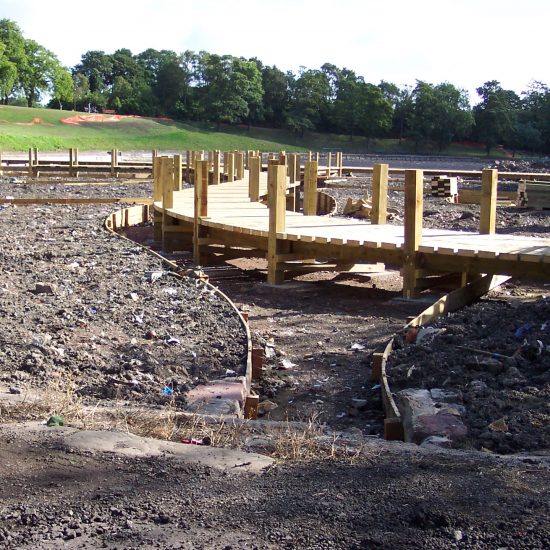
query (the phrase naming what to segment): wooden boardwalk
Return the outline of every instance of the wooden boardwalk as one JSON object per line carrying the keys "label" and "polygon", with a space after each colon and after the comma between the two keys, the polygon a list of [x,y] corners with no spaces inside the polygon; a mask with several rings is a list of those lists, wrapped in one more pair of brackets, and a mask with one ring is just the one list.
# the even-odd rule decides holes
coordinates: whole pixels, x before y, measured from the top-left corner
{"label": "wooden boardwalk", "polygon": [[[487,273],[550,279],[550,239],[494,234],[469,233],[442,229],[421,228],[422,189],[413,189],[415,174],[410,174],[409,193],[406,197],[406,207],[412,203],[413,214],[406,215],[405,226],[376,224],[361,220],[311,215],[286,210],[278,229],[270,231],[270,208],[263,202],[252,202],[249,197],[249,172],[245,171],[242,180],[207,186],[207,202],[202,216],[195,213],[196,191],[193,187],[172,192],[171,207],[165,208],[161,197],[155,201],[157,233],[167,249],[176,249],[181,242],[194,242],[196,261],[203,264],[206,247],[221,244],[226,250],[244,247],[266,252],[270,264],[271,282],[282,282],[285,271],[314,269],[312,259],[329,259],[344,270],[354,263],[383,263],[390,267],[401,269],[405,278],[405,287],[410,295],[429,285],[430,277],[450,273],[461,274],[463,283],[471,276]],[[260,174],[260,196],[266,197],[268,188],[267,171]],[[285,176],[286,194],[294,193]],[[420,200],[420,220],[417,218]]]}

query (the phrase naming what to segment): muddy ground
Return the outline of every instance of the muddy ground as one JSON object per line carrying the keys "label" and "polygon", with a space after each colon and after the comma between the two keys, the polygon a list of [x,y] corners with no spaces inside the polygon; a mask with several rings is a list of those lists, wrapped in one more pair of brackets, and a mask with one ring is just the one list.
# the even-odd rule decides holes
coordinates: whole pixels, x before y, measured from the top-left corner
{"label": "muddy ground", "polygon": [[[370,380],[370,355],[427,305],[400,300],[400,278],[393,272],[363,276],[326,273],[304,276],[280,290],[264,284],[262,260],[240,260],[246,272],[224,267],[210,269],[211,281],[227,292],[237,304],[248,307],[255,341],[275,351],[261,386],[262,397],[279,405],[265,416],[273,419],[312,420],[326,424],[324,442],[336,430],[347,430],[351,452],[305,454],[297,461],[282,461],[261,475],[222,471],[160,459],[133,459],[99,453],[67,452],[49,428],[33,436],[11,426],[2,410],[0,538],[7,548],[192,548],[342,548],[472,548],[544,548],[550,534],[548,511],[550,479],[546,457],[504,458],[488,453],[440,450],[380,442],[381,410],[378,393]],[[126,399],[158,406],[163,384],[176,380],[193,383],[191,344],[204,351],[208,346],[191,329],[177,334],[155,315],[143,316],[155,333],[152,344],[140,319],[143,310],[167,315],[174,308],[170,275],[151,283],[142,274],[160,267],[136,248],[103,234],[98,222],[113,207],[24,207],[28,216],[23,226],[15,225],[15,207],[4,208],[0,214],[9,223],[2,231],[18,237],[2,242],[3,277],[16,292],[1,304],[5,313],[22,312],[4,322],[21,342],[30,343],[37,327],[53,339],[38,345],[77,351],[62,353],[74,370],[74,380],[87,379],[92,391],[86,398],[108,397],[114,382],[102,373],[109,364],[119,364],[119,372],[108,375],[119,381],[129,367],[133,379],[116,390]],[[4,360],[5,386],[45,382],[39,371],[46,365],[54,373],[64,369],[53,350],[38,367],[30,362],[38,375],[26,371],[25,355],[13,344]],[[438,203],[433,206],[436,223],[475,223],[475,208]],[[505,289],[514,303],[544,292],[544,288],[516,281]],[[188,297],[197,300],[200,334],[209,333],[209,350],[215,349],[218,324],[202,326],[203,292]],[[546,223],[537,213],[511,211],[518,227],[528,228]],[[153,378],[142,395],[131,386],[145,364]],[[227,333],[222,331],[223,353],[240,360]],[[31,293],[38,281],[55,286],[54,295]],[[258,428],[259,437],[269,452],[273,438],[269,428]],[[154,301],[151,307],[135,308],[133,292]],[[15,196],[25,188],[7,183],[0,196]],[[110,290],[94,279],[96,269],[101,280],[114,271]],[[227,365],[208,355],[216,375]],[[198,292],[194,284],[184,285],[186,294]],[[62,309],[71,314],[71,320],[55,315]],[[83,347],[99,331],[91,349]],[[168,344],[167,336],[177,338],[180,344]],[[489,302],[499,308],[502,295]],[[472,324],[468,314],[458,323]],[[126,196],[138,196],[133,185]],[[128,354],[127,362],[120,362],[121,352]],[[183,363],[189,376],[177,369]],[[98,366],[89,358],[99,355]],[[67,187],[57,190],[65,196]]]}

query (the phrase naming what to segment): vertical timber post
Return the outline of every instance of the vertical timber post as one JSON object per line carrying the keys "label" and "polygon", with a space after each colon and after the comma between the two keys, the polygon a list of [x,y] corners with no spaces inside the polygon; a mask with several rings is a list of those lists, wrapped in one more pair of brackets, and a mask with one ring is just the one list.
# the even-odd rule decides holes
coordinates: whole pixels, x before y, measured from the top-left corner
{"label": "vertical timber post", "polygon": [[214,150],[213,161],[213,177],[212,182],[215,186],[220,184],[220,151],[216,150],[215,152]]}
{"label": "vertical timber post", "polygon": [[332,158],[332,154],[333,153],[329,152],[327,154],[327,162],[326,177],[330,177],[331,171]]}
{"label": "vertical timber post", "polygon": [[[160,202],[162,199],[162,190],[160,180],[160,167],[161,157],[157,156],[154,156],[152,169],[153,173],[153,202]],[[162,242],[163,230],[162,226],[163,222],[163,214],[155,209],[153,204],[153,218],[154,240],[158,242]]]}
{"label": "vertical timber post", "polygon": [[28,161],[28,175],[32,177],[33,175],[33,149],[31,148],[29,148]]}
{"label": "vertical timber post", "polygon": [[208,161],[200,160],[195,161],[194,196],[194,220],[193,243],[193,260],[196,265],[202,265],[201,250],[201,240],[204,236],[205,228],[200,225],[200,219],[208,216]]}
{"label": "vertical timber post", "polygon": [[243,180],[244,178],[244,156],[243,152],[240,152],[240,151],[235,153],[236,175],[236,180]]}
{"label": "vertical timber post", "polygon": [[494,234],[496,226],[496,212],[497,192],[498,172],[494,169],[484,169],[482,172],[482,192],[480,212],[480,234]]}
{"label": "vertical timber post", "polygon": [[288,158],[288,169],[289,183],[295,183],[296,179],[296,155],[292,154],[290,154]]}
{"label": "vertical timber post", "polygon": [[268,258],[268,273],[267,280],[268,284],[276,285],[284,283],[284,270],[279,267],[278,255],[282,242],[277,238],[277,234],[285,232],[286,220],[286,198],[285,194],[286,186],[286,167],[282,165],[272,165],[268,167],[268,192],[269,214]]}
{"label": "vertical timber post", "polygon": [[403,293],[405,298],[412,298],[416,296],[417,292],[417,267],[416,263],[418,250],[421,243],[422,233],[423,193],[423,170],[405,170],[405,207],[403,261]]}
{"label": "vertical timber post", "polygon": [[232,183],[235,179],[235,155],[233,152],[229,152],[228,154],[227,152],[227,165],[226,169],[227,175],[227,181]]}
{"label": "vertical timber post", "polygon": [[373,192],[372,200],[371,223],[379,225],[386,224],[387,218],[387,213],[388,173],[389,169],[388,164],[376,164],[373,168],[372,188]]}
{"label": "vertical timber post", "polygon": [[173,251],[173,242],[175,235],[167,230],[168,227],[174,225],[174,219],[167,213],[167,209],[172,209],[174,205],[174,192],[177,180],[175,161],[175,157],[163,156],[160,160],[158,171],[162,196],[162,249],[167,252]]}
{"label": "vertical timber post", "polygon": [[176,191],[182,191],[183,169],[183,162],[182,155],[176,153],[173,158],[173,162],[174,166],[173,171],[173,189]]}
{"label": "vertical timber post", "polygon": [[250,156],[249,159],[249,198],[251,202],[259,202],[259,194],[260,172],[260,158],[256,156]]}
{"label": "vertical timber post", "polygon": [[304,176],[304,185],[303,208],[303,214],[307,216],[317,215],[317,183],[318,165],[316,161],[307,161],[305,165]]}

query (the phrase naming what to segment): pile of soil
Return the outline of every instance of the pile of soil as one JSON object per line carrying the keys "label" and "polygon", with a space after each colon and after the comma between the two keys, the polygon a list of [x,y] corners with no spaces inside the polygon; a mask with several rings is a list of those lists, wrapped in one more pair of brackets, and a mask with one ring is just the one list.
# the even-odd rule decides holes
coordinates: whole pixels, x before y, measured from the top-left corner
{"label": "pile of soil", "polygon": [[0,232],[11,237],[3,239],[0,251],[3,273],[0,289],[0,381],[15,394],[34,387],[45,388],[52,384],[70,384],[78,395],[102,399],[121,397],[140,402],[159,403],[169,399],[162,392],[167,386],[173,391],[177,402],[190,387],[208,379],[225,377],[227,370],[243,375],[246,358],[246,337],[236,311],[224,300],[198,280],[176,277],[166,271],[161,261],[133,243],[107,233],[102,226],[104,218],[113,210],[113,206],[42,206],[0,207]]}
{"label": "pile of soil", "polygon": [[416,343],[405,344],[402,336],[395,337],[396,348],[390,357],[387,370],[392,393],[406,388],[443,389],[458,393],[458,409],[463,411],[461,417],[468,429],[467,438],[456,445],[469,448],[483,449],[502,454],[519,452],[550,451],[550,301],[547,296],[520,300],[512,295],[515,285],[508,284],[498,291],[491,293],[492,299],[485,299],[456,313],[447,316],[430,325],[425,338]]}

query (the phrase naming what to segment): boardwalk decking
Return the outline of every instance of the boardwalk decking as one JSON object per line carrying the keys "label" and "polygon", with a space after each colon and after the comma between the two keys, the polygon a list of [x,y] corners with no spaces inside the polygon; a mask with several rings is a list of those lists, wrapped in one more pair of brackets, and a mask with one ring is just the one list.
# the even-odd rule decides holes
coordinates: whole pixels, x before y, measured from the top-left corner
{"label": "boardwalk decking", "polygon": [[[434,273],[453,272],[469,274],[489,273],[550,279],[550,238],[536,238],[498,234],[485,235],[441,229],[424,229],[414,261],[415,270]],[[400,268],[410,261],[404,248],[405,240],[404,227],[395,225],[374,225],[366,221],[325,216],[305,216],[301,213],[286,211],[285,232],[278,232],[276,238],[281,244],[278,261],[303,258],[332,258],[341,262],[382,262],[390,266]],[[243,180],[208,186],[208,215],[198,220],[203,232],[203,242],[207,244],[218,243],[228,246],[247,246],[266,251],[268,247],[269,229],[269,210],[266,204],[250,201],[248,197],[248,171]],[[155,202],[155,209],[164,214],[164,223],[180,225],[182,233],[191,230],[184,227],[194,224],[194,189],[189,188],[174,192],[173,207],[163,210],[162,200]],[[267,173],[262,172],[260,183],[260,193],[265,196],[267,192]]]}

